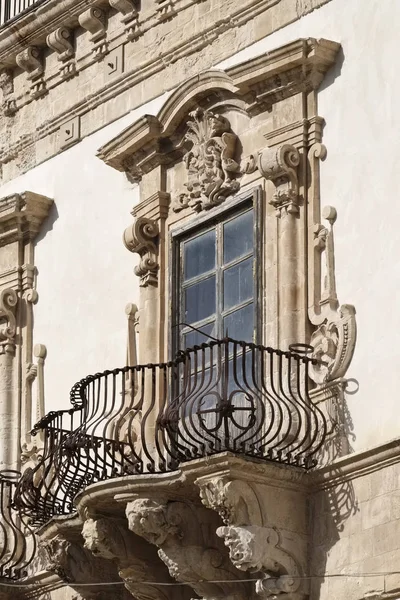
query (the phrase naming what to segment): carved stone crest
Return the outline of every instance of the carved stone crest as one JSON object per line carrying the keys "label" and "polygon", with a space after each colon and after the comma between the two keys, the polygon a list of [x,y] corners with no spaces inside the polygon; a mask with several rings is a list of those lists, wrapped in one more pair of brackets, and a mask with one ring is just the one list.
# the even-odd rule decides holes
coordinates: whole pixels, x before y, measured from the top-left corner
{"label": "carved stone crest", "polygon": [[185,185],[186,191],[179,192],[174,201],[173,210],[177,212],[189,206],[198,212],[220,204],[224,201],[226,197],[236,192],[240,186],[239,182],[236,178],[241,168],[235,159],[237,137],[231,130],[228,119],[211,111],[206,111],[199,108],[189,114],[191,118],[188,122],[188,130],[185,136],[185,141],[192,143],[192,147],[184,158],[188,179]]}

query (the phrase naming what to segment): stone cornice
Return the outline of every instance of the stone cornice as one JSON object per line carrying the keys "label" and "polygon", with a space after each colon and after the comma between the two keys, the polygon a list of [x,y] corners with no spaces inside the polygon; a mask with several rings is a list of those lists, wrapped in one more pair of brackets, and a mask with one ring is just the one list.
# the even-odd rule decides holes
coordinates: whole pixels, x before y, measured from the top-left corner
{"label": "stone cornice", "polygon": [[0,199],[0,247],[19,240],[32,241],[36,236],[40,230],[42,224],[48,215],[53,202],[53,200],[41,195],[27,191],[20,194],[14,194]]}
{"label": "stone cornice", "polygon": [[175,134],[196,98],[216,90],[229,95],[234,94],[243,104],[243,108],[250,114],[270,109],[272,105],[281,100],[302,92],[307,92],[318,88],[327,70],[333,65],[340,45],[334,42],[310,38],[297,40],[275,50],[224,71],[211,70],[192,78],[180,86],[168,100],[157,117],[146,115],[101,148],[97,154],[105,163],[118,170],[127,172],[133,180],[139,180],[142,174],[150,171],[158,165],[172,162],[184,152],[184,148]]}
{"label": "stone cornice", "polygon": [[321,469],[316,470],[312,475],[315,489],[325,489],[339,484],[345,480],[349,480],[357,478],[385,468],[389,466],[400,462],[400,438],[397,438],[382,445],[371,448],[367,450],[345,456],[341,458]]}

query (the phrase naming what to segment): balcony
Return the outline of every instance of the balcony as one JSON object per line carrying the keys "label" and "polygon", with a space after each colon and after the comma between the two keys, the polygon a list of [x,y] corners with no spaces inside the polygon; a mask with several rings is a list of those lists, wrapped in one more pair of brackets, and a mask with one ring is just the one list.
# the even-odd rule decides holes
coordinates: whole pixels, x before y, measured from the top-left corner
{"label": "balcony", "polygon": [[0,3],[0,26],[1,26],[17,18],[18,16],[39,5],[47,0],[2,0]]}
{"label": "balcony", "polygon": [[318,454],[327,434],[327,424],[323,413],[310,399],[308,388],[308,368],[315,361],[300,351],[305,349],[298,345],[298,352],[285,352],[262,346],[240,342],[226,338],[179,352],[175,360],[168,363],[119,368],[87,377],[75,385],[71,392],[71,410],[50,413],[36,425],[35,432],[44,431],[45,445],[42,461],[33,469],[28,469],[19,484],[15,501],[23,514],[29,514],[35,524],[44,523],[54,516],[74,512],[74,498],[89,485],[116,477],[163,473],[176,470],[184,463],[224,452],[268,462],[284,464],[307,470],[316,465]]}

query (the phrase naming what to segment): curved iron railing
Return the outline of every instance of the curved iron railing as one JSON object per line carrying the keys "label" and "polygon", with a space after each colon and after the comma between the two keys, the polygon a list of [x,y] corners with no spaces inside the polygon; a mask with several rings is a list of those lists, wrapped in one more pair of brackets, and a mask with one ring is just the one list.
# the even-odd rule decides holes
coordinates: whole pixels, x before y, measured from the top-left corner
{"label": "curved iron railing", "polygon": [[36,542],[34,534],[26,521],[13,506],[13,501],[17,484],[21,476],[20,472],[8,470],[0,471],[0,587],[2,580],[15,580],[27,575],[26,569],[33,559],[36,551]]}
{"label": "curved iron railing", "polygon": [[33,515],[39,523],[53,516],[73,510],[73,500],[77,493],[93,482],[126,475],[163,472],[176,469],[182,462],[226,451],[306,468],[316,465],[315,458],[325,439],[327,427],[323,413],[311,400],[308,393],[308,369],[313,360],[305,355],[227,339],[215,341],[180,352],[175,360],[167,363],[121,368],[86,377],[74,386],[71,392],[72,410],[50,413],[34,429],[45,431],[45,447],[42,461],[35,470],[26,471],[20,484],[17,496],[19,507]]}

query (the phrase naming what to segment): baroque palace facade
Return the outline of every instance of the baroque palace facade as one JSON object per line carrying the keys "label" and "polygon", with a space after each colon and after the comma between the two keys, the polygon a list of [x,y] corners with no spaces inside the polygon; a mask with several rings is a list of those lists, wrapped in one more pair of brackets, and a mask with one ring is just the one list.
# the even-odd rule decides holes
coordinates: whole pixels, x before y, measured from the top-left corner
{"label": "baroque palace facade", "polygon": [[400,209],[393,199],[400,120],[397,104],[399,2],[393,0],[1,0],[0,15],[0,598],[51,600],[192,600],[363,600],[400,599],[400,451],[397,410],[399,346],[397,339],[400,240],[397,224]]}

